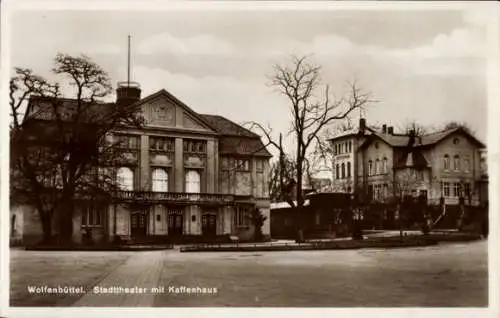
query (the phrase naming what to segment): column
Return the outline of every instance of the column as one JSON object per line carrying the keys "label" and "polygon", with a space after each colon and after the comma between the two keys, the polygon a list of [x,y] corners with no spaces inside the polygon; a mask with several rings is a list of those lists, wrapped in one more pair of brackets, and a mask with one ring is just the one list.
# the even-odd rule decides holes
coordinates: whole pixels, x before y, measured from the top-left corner
{"label": "column", "polygon": [[190,227],[191,220],[190,216],[191,214],[191,210],[192,206],[187,206],[183,208],[183,214],[182,212],[183,218],[183,235],[187,235],[191,234]]}
{"label": "column", "polygon": [[220,173],[219,166],[219,152],[218,148],[219,148],[218,140],[214,140],[214,193],[220,193],[219,178]]}
{"label": "column", "polygon": [[174,180],[175,184],[174,189],[175,192],[184,192],[184,170],[183,147],[183,142],[182,138],[176,138],[175,141],[175,148],[174,171]]}
{"label": "column", "polygon": [[149,154],[149,137],[146,135],[141,135],[140,148],[140,189],[148,191],[150,190],[150,177]]}
{"label": "column", "polygon": [[206,176],[206,192],[209,193],[214,193],[215,191],[215,175],[217,172],[215,169],[215,158],[216,154],[215,149],[215,144],[214,140],[208,140],[207,143],[207,153]]}

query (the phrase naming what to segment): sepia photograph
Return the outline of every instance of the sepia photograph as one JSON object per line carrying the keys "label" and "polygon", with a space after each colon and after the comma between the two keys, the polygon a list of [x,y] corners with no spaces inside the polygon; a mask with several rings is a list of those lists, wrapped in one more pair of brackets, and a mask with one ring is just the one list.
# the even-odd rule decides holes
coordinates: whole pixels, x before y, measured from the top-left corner
{"label": "sepia photograph", "polygon": [[1,277],[8,310],[42,308],[116,308],[144,307],[165,308],[230,307],[289,308],[482,308],[477,317],[487,317],[492,305],[488,246],[491,220],[488,158],[492,139],[488,119],[491,114],[491,23],[499,23],[492,4],[412,3],[400,5],[336,2],[294,3],[231,1],[201,3],[175,1],[170,5],[153,2],[82,2],[74,1],[18,6],[9,0],[2,9],[2,72],[6,141],[3,146],[8,156],[2,198],[2,239],[9,240],[2,257],[9,278]]}

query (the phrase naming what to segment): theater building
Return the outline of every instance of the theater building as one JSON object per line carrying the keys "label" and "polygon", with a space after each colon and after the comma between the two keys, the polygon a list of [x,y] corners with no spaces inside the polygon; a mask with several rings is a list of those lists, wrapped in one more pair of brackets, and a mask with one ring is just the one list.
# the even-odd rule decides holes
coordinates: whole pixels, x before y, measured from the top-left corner
{"label": "theater building", "polygon": [[[268,181],[270,154],[263,145],[259,136],[222,116],[202,114],[196,112],[164,89],[143,98],[139,86],[131,82],[118,86],[116,102],[132,104],[140,108],[146,123],[142,127],[113,132],[113,137],[123,140],[127,161],[116,169],[116,176],[121,190],[113,204],[81,204],[77,206],[73,220],[73,240],[80,243],[85,229],[90,229],[94,240],[111,240],[116,236],[129,240],[141,241],[148,238],[165,236],[175,238],[190,236],[213,238],[223,235],[234,235],[243,240],[252,238],[254,229],[250,216],[252,209],[258,208],[267,219],[263,227],[263,235],[269,235],[270,229]],[[42,235],[42,229],[35,209],[24,205],[11,207],[11,238],[26,243],[38,241]]]}

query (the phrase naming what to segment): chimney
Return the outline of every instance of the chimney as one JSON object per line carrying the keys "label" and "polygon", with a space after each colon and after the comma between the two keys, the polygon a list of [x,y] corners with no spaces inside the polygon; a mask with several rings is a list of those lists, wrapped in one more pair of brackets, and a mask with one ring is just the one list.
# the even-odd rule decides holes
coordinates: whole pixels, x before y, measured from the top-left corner
{"label": "chimney", "polygon": [[141,96],[141,92],[140,85],[135,82],[130,82],[119,82],[116,91],[117,96],[116,103],[119,106],[127,106],[132,104],[140,100]]}
{"label": "chimney", "polygon": [[392,134],[391,135],[394,133],[393,126],[391,126],[387,128],[387,130],[388,134]]}
{"label": "chimney", "polygon": [[359,121],[359,128],[360,132],[364,133],[366,128],[366,119],[362,118],[360,118]]}
{"label": "chimney", "polygon": [[118,83],[116,91],[117,97],[116,101],[116,105],[122,107],[130,105],[140,100],[141,96],[141,90],[139,84],[131,81],[131,37],[129,34],[128,39],[127,62],[127,81],[119,82]]}
{"label": "chimney", "polygon": [[385,124],[383,124],[382,129],[382,133],[385,133],[383,134],[387,133],[387,125]]}
{"label": "chimney", "polygon": [[415,143],[416,139],[416,135],[415,130],[413,130],[413,129],[409,131],[409,146],[413,146]]}

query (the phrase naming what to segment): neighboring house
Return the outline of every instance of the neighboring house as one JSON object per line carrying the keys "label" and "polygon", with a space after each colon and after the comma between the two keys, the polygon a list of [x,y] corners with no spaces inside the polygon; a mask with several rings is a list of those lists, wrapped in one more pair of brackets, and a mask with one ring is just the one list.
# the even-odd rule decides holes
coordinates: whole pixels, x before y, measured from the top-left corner
{"label": "neighboring house", "polygon": [[[99,207],[77,206],[74,217],[73,238],[76,242],[82,241],[82,229],[92,228],[92,234],[96,240],[110,240],[117,236],[139,240],[152,236],[169,236],[173,237],[192,236],[214,237],[221,235],[238,235],[242,239],[250,238],[254,233],[250,218],[252,208],[257,208],[268,218],[263,227],[263,235],[269,235],[270,206],[268,184],[270,154],[265,148],[258,135],[221,116],[199,114],[164,89],[140,99],[141,88],[127,85],[117,88],[117,103],[133,105],[141,109],[146,122],[142,129],[133,128],[113,133],[113,138],[122,138],[128,146],[123,151],[128,154],[128,163],[116,168],[116,176],[122,191],[118,194],[117,203]],[[37,214],[31,206],[13,206],[11,213],[13,228],[11,235],[28,243],[40,240],[42,233]],[[37,98],[32,98],[28,110],[37,108]],[[71,99],[64,101],[69,104],[74,103]]]}
{"label": "neighboring house", "polygon": [[454,128],[443,131],[417,136],[413,130],[408,134],[394,134],[392,130],[382,130],[382,132],[373,132],[363,143],[359,148],[357,155],[357,182],[373,201],[385,202],[394,197],[402,197],[406,195],[424,195],[430,203],[437,204],[442,196],[447,204],[459,204],[459,197],[463,197],[469,205],[478,205],[485,202],[485,198],[481,194],[481,183],[482,179],[481,164],[481,152],[485,151],[485,145],[466,130],[461,128]]}
{"label": "neighboring house", "polygon": [[[365,118],[361,118],[359,122],[358,128],[354,128],[343,132],[329,141],[333,151],[333,170],[332,191],[337,192],[343,192],[352,193],[358,186],[358,181],[355,177],[358,173],[358,158],[356,155],[359,148],[369,135],[370,135],[377,131],[371,127],[367,127]],[[392,127],[388,128],[392,131]]]}

